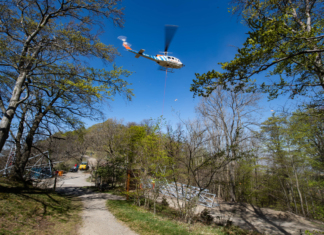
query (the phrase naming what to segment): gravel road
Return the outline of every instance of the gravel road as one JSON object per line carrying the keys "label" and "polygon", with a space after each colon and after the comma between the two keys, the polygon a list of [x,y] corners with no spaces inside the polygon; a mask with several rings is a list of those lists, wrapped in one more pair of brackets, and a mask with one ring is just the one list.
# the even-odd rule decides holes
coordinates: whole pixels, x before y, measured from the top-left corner
{"label": "gravel road", "polygon": [[107,210],[106,206],[106,202],[108,199],[113,200],[125,200],[121,197],[104,193],[94,193],[90,191],[85,189],[81,189],[81,187],[86,186],[92,186],[94,183],[86,182],[86,178],[90,175],[78,171],[78,173],[67,173],[64,177],[60,178],[57,184],[57,191],[78,196],[82,199],[84,205],[84,209],[82,213],[83,223],[79,230],[79,235],[136,235],[136,233],[132,231],[126,226],[119,221]]}

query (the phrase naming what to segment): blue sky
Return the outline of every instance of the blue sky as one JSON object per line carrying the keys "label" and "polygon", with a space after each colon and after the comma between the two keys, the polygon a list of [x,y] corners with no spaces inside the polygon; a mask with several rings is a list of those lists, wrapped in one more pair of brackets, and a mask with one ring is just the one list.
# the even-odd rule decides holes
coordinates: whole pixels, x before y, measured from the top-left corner
{"label": "blue sky", "polygon": [[[127,37],[127,41],[132,44],[132,49],[137,50],[144,49],[147,54],[155,55],[164,50],[164,26],[168,24],[180,26],[169,48],[170,52],[184,63],[185,67],[172,73],[168,73],[165,97],[164,118],[173,123],[178,122],[174,112],[179,112],[182,119],[195,118],[194,106],[199,102],[199,98],[193,98],[193,94],[190,90],[190,85],[195,77],[195,73],[203,73],[213,69],[220,69],[218,62],[230,61],[234,56],[237,49],[232,46],[241,47],[245,39],[248,28],[241,24],[237,18],[228,12],[229,1],[195,0],[139,0],[135,1],[125,0],[122,4],[125,8],[125,24],[123,29],[114,26],[107,20],[105,32],[101,37],[102,43],[116,45],[122,55],[115,60],[117,65],[134,72],[127,80],[131,83],[135,96],[132,102],[127,102],[121,97],[117,96],[114,101],[110,103],[110,109],[107,104],[102,107],[107,118],[124,119],[125,122],[139,122],[144,119],[156,118],[162,115],[162,110],[165,76],[165,72],[159,71],[156,63],[141,57],[136,59],[134,54],[126,51],[117,37],[122,35]],[[286,103],[287,99],[283,97],[269,103],[266,98],[261,102],[264,112],[263,119],[271,115],[271,109],[275,109]],[[99,60],[90,61],[91,66],[99,68],[103,66]],[[95,122],[86,121],[88,127]],[[258,81],[263,81],[263,77],[259,76]]]}

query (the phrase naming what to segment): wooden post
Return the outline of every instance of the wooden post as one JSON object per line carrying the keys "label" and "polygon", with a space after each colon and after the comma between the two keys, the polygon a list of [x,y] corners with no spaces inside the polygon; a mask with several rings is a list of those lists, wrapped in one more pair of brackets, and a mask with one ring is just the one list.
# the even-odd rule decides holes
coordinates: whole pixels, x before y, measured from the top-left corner
{"label": "wooden post", "polygon": [[130,170],[127,170],[127,178],[126,187],[127,195],[126,199],[129,200],[129,195],[128,195],[130,188]]}
{"label": "wooden post", "polygon": [[57,174],[55,174],[54,183],[53,191],[54,190],[55,192],[56,188],[57,176]]}

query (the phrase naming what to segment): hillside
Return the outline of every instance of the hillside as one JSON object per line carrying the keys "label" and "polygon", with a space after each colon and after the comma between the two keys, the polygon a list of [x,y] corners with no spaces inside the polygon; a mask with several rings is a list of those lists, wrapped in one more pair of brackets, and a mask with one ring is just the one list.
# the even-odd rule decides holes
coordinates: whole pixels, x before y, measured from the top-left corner
{"label": "hillside", "polygon": [[79,215],[82,208],[82,205],[79,199],[58,194],[58,193],[42,189],[36,188],[32,186],[25,187],[21,184],[10,181],[4,178],[0,178],[0,234],[72,234],[76,234],[76,229],[82,223],[80,215]]}

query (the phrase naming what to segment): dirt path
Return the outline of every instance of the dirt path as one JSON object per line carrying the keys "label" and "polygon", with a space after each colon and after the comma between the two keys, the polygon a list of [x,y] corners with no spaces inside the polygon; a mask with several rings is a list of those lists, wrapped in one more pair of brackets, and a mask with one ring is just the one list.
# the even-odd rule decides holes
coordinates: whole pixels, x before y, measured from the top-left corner
{"label": "dirt path", "polygon": [[87,186],[92,186],[93,183],[86,182],[86,178],[90,176],[81,172],[76,173],[67,173],[64,177],[60,179],[57,185],[57,190],[65,193],[73,195],[78,196],[82,199],[84,205],[84,209],[82,213],[83,223],[79,230],[80,235],[136,235],[136,233],[132,231],[126,226],[120,222],[107,210],[106,206],[106,202],[108,199],[115,200],[122,200],[124,198],[113,195],[102,193],[94,193],[89,190],[83,189],[80,187]]}
{"label": "dirt path", "polygon": [[[80,188],[86,186],[91,186],[94,184],[85,181],[90,175],[79,172],[77,173],[67,173],[64,177],[59,179],[57,186],[57,190],[80,197],[84,204],[84,209],[82,214],[83,224],[79,230],[79,234],[84,235],[94,235],[98,234],[113,235],[137,235],[121,222],[117,221],[113,215],[108,211],[105,204],[107,199],[116,200],[123,200],[123,198],[118,196],[102,193],[94,193],[89,190]],[[304,234],[305,230],[320,230],[324,231],[324,224],[312,222],[294,214],[285,212],[277,211],[266,208],[259,208],[246,204],[239,204],[220,202],[220,207],[212,208],[211,212],[215,219],[228,215],[232,217],[233,224],[249,230],[253,230],[265,234],[278,234],[287,235],[291,234],[296,235]],[[196,213],[201,211],[206,207],[198,206]],[[174,206],[171,198],[168,198],[170,206]]]}

